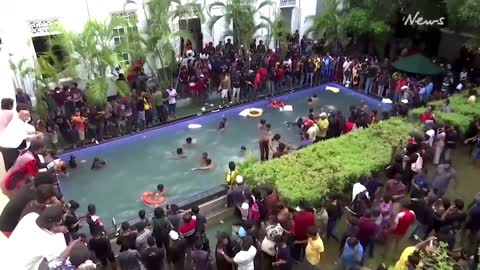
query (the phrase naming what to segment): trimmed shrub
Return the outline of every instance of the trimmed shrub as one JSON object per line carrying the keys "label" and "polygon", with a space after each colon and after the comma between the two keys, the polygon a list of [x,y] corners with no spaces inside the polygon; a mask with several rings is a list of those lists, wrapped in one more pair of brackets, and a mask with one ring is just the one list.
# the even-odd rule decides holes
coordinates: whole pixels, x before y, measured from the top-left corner
{"label": "trimmed shrub", "polygon": [[[461,133],[465,133],[473,119],[480,116],[480,103],[476,103],[472,104],[467,103],[467,99],[468,97],[464,94],[459,94],[449,97],[451,113],[443,113],[442,110],[444,100],[429,102],[428,104],[434,106],[434,111],[438,123],[443,125],[450,124],[454,125]],[[424,107],[420,108],[417,108],[411,111],[410,114],[414,119],[419,119],[420,115],[425,111]]]}
{"label": "trimmed shrub", "polygon": [[249,184],[254,186],[268,183],[274,185],[281,196],[290,203],[295,204],[304,199],[311,203],[315,203],[324,197],[329,192],[343,192],[350,188],[358,179],[362,175],[368,175],[373,170],[381,170],[391,161],[392,153],[395,149],[404,145],[409,132],[416,128],[415,124],[397,118],[393,118],[372,126],[368,129],[356,131],[343,136],[318,143],[281,158],[261,163],[250,163],[241,167],[241,173]]}

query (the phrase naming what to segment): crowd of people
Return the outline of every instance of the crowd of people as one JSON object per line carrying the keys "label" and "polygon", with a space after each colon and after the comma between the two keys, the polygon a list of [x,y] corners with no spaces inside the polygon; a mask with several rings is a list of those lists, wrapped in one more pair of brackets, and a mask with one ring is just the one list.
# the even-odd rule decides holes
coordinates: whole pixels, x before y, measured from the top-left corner
{"label": "crowd of people", "polygon": [[[332,263],[337,260],[340,269],[360,269],[367,257],[374,255],[376,245],[384,245],[383,259],[398,259],[394,269],[415,269],[422,261],[422,254],[432,252],[443,242],[458,265],[466,262],[470,255],[478,255],[477,234],[480,228],[480,194],[467,206],[462,198],[448,197],[456,183],[451,158],[459,137],[454,128],[437,124],[431,107],[421,117],[425,133],[412,133],[404,150],[398,153],[386,169],[363,176],[353,186],[351,195],[329,193],[314,206],[302,200],[296,205],[285,204],[272,187],[247,187],[234,161],[230,162],[226,178],[228,205],[233,207],[239,222],[235,224],[235,234],[220,233],[214,247],[205,234],[207,220],[197,205],[183,211],[175,204],[155,208],[151,217],[141,210],[135,224],[124,222],[113,246],[94,204],[87,205],[87,213],[77,214],[80,204],[64,197],[58,185],[58,177],[66,175],[68,166],[49,150],[61,141],[81,146],[149,127],[156,121],[163,123],[176,117],[176,100],[180,97],[191,97],[196,102],[208,104],[212,92],[218,92],[224,106],[254,99],[259,95],[273,95],[281,91],[333,81],[390,99],[397,104],[396,113],[401,115],[411,106],[461,90],[470,78],[464,70],[457,74],[447,67],[445,77],[439,85],[434,78],[419,79],[398,74],[391,76],[389,61],[370,58],[336,56],[322,52],[321,43],[302,38],[296,32],[292,35],[284,57],[265,46],[262,41],[252,43],[249,49],[237,48],[228,40],[215,46],[211,42],[196,56],[190,51],[181,66],[176,87],[152,90],[139,64],[125,76],[116,69],[117,80],[127,80],[132,90],[132,96],[114,98],[104,107],[90,106],[76,83],[52,89],[45,98],[48,110],[48,117],[31,122],[32,103],[24,92],[18,90],[16,113],[13,99],[2,99],[0,117],[0,149],[7,172],[1,185],[3,193],[10,199],[0,216],[0,229],[9,239],[1,248],[0,269],[95,269],[94,259],[106,267],[125,270],[148,269],[186,269],[207,270],[216,265],[216,269],[277,269],[288,270],[299,264],[302,269],[324,269],[324,250],[335,241],[339,243],[338,260],[327,259]],[[380,116],[364,104],[351,107],[348,119],[339,112],[320,112],[318,97],[314,95],[308,99],[309,115],[284,124],[297,127],[301,136],[299,146],[293,147],[282,142],[280,134],[272,134],[270,124],[262,119],[258,125],[260,161],[281,157],[291,151],[374,124],[389,114]],[[480,124],[475,120],[466,143],[473,143],[473,157],[480,159]],[[420,238],[420,242],[399,252],[399,242],[405,238]],[[455,251],[457,236],[462,234],[462,252]],[[339,236],[338,223],[346,219],[346,228]],[[204,167],[194,169],[212,168],[212,162],[206,154]],[[426,169],[428,162],[435,166],[435,174],[428,174]],[[92,169],[106,165],[104,161],[97,160]],[[81,228],[84,224],[88,227],[88,237]],[[225,118],[219,129],[227,128]],[[378,176],[384,173],[388,180],[384,181]],[[448,99],[443,110],[448,113]],[[183,156],[180,147],[176,154]]]}

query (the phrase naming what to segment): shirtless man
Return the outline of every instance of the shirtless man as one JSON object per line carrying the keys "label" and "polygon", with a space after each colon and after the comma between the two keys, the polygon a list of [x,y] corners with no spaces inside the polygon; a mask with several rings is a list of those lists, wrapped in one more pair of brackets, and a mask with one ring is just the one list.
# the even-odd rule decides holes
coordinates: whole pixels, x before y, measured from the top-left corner
{"label": "shirtless man", "polygon": [[270,130],[271,126],[270,124],[266,124],[265,120],[261,120],[259,125],[258,126],[260,140],[259,138],[260,158],[260,160],[263,161],[268,160],[269,156],[269,150],[271,147],[272,134]]}

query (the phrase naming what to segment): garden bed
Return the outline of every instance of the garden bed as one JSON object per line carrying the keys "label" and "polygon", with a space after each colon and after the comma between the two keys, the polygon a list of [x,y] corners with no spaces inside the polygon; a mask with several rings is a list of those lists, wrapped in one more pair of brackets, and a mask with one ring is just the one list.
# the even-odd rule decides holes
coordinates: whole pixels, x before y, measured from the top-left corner
{"label": "garden bed", "polygon": [[345,192],[356,182],[361,175],[368,175],[372,171],[382,170],[390,161],[395,149],[404,145],[409,132],[416,129],[416,125],[402,119],[394,118],[374,125],[367,129],[353,132],[343,136],[318,143],[287,156],[266,162],[260,163],[249,160],[241,165],[241,173],[249,184],[254,186],[265,184],[271,184],[276,187],[281,197],[290,203],[295,204],[302,200],[315,204],[329,192]]}

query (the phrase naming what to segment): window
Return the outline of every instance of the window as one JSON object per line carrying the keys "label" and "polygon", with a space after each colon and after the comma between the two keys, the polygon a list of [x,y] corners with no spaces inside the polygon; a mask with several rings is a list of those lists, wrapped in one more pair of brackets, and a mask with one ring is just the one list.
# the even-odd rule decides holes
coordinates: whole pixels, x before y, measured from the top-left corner
{"label": "window", "polygon": [[120,17],[127,20],[130,26],[126,27],[121,27],[113,29],[113,42],[116,49],[118,61],[122,64],[128,66],[131,62],[133,60],[131,55],[126,50],[124,46],[132,45],[128,43],[136,42],[135,38],[138,34],[138,29],[136,25],[137,20],[135,11],[125,12],[115,13],[111,15],[113,16]]}

